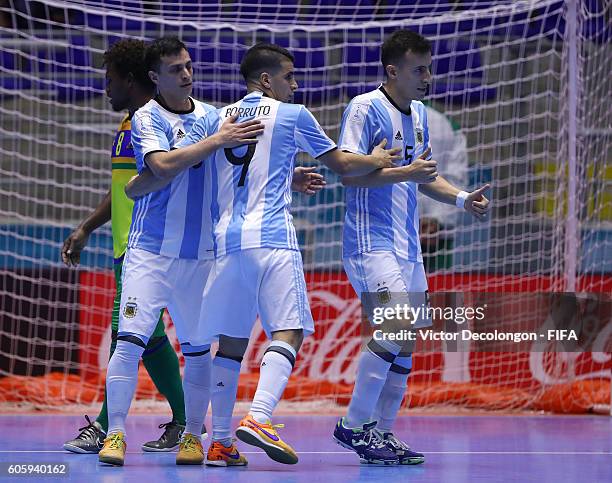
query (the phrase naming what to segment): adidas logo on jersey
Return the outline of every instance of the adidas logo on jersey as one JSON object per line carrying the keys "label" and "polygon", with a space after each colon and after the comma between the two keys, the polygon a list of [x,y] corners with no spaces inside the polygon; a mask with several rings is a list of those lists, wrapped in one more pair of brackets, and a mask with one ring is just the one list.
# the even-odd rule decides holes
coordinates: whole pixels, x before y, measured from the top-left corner
{"label": "adidas logo on jersey", "polygon": [[218,384],[217,382],[217,387],[225,387],[222,381],[221,380]]}
{"label": "adidas logo on jersey", "polygon": [[179,140],[185,137],[186,134],[179,128],[179,129],[176,135],[177,140]]}
{"label": "adidas logo on jersey", "polygon": [[402,141],[403,139],[401,132],[398,130],[396,134],[394,139],[397,141]]}

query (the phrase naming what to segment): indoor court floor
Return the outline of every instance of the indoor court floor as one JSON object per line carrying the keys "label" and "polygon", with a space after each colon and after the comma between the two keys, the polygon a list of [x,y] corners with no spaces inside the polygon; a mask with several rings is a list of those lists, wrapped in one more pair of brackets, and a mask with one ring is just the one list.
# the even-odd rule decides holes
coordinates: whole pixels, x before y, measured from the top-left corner
{"label": "indoor court floor", "polygon": [[[141,443],[159,437],[158,424],[165,422],[162,415],[133,415],[128,418],[127,433],[128,452],[124,468],[98,464],[97,455],[81,455],[69,453],[62,449],[63,442],[74,437],[85,422],[83,416],[14,414],[0,416],[0,455],[1,481],[76,481],[89,483],[136,482],[229,482],[267,483],[279,481],[298,482],[332,481],[447,482],[455,483],[480,481],[493,482],[612,482],[612,418],[605,416],[460,415],[456,416],[419,415],[401,417],[396,424],[396,434],[401,435],[415,449],[426,454],[426,463],[417,466],[387,467],[359,465],[357,456],[335,444],[330,436],[337,417],[305,415],[279,416],[273,422],[286,424],[280,435],[295,448],[300,458],[298,465],[286,466],[273,462],[263,453],[240,442],[238,447],[250,460],[247,468],[176,467],[173,453],[145,453],[140,450]],[[8,464],[64,464],[68,470],[67,476],[9,476],[6,469]]]}

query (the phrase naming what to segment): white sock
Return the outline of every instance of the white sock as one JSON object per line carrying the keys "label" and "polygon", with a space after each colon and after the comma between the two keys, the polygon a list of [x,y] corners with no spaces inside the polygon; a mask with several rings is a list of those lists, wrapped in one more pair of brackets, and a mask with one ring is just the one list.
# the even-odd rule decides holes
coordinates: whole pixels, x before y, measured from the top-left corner
{"label": "white sock", "polygon": [[[375,409],[371,418],[379,422],[375,428],[382,432],[392,432],[392,428],[398,413],[407,388],[407,381],[411,365],[411,358],[397,357],[388,375],[380,395]],[[397,366],[401,367],[400,371],[406,373],[400,373],[393,370]]]}
{"label": "white sock", "polygon": [[212,394],[211,398],[212,412],[213,440],[222,442],[225,446],[229,447],[232,441],[231,422],[234,407],[235,403],[241,364],[236,360],[225,357],[220,357],[218,353],[212,364],[213,368],[212,373],[213,379]]}
{"label": "white sock", "polygon": [[[362,352],[359,363],[353,392],[345,421],[347,428],[358,428],[369,422],[386,380],[392,362],[400,351],[400,346],[388,343],[383,347],[375,341],[371,340],[366,349]],[[371,351],[376,348],[377,355]]]}
{"label": "white sock", "polygon": [[260,367],[260,375],[257,389],[249,412],[256,421],[260,423],[265,423],[271,419],[273,411],[281,398],[292,371],[296,356],[296,352],[290,344],[280,341],[272,341],[264,355]]}
{"label": "white sock", "polygon": [[108,419],[109,424],[107,434],[122,432],[125,436],[125,421],[133,398],[137,383],[139,361],[144,351],[144,347],[120,339],[117,343],[116,348],[108,364],[106,382],[107,397]]}
{"label": "white sock", "polygon": [[185,363],[183,381],[183,386],[185,403],[186,423],[185,432],[198,436],[201,435],[203,425],[210,400],[211,374],[211,360],[210,349],[205,354],[199,355],[188,355],[184,353]]}

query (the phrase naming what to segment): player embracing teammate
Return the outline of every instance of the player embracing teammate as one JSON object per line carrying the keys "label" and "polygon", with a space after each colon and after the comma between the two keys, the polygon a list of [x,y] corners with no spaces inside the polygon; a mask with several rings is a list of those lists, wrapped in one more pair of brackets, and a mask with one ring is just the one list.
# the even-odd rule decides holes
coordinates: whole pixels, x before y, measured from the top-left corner
{"label": "player embracing teammate", "polygon": [[[153,316],[166,306],[175,322],[186,362],[184,380],[186,427],[177,457],[178,464],[201,464],[204,458],[199,434],[209,402],[212,398],[213,440],[206,463],[223,466],[247,463],[233,445],[230,427],[241,361],[257,314],[271,342],[262,359],[258,386],[249,412],[241,421],[235,435],[246,443],[260,447],[275,461],[292,465],[299,460],[295,451],[281,439],[271,417],[287,384],[304,337],[314,332],[296,233],[290,211],[292,183],[297,152],[306,152],[342,176],[347,189],[347,211],[344,234],[344,267],[359,296],[384,285],[390,293],[405,294],[408,303],[425,303],[427,286],[419,246],[416,188],[440,202],[455,204],[480,217],[486,216],[488,202],[482,194],[486,186],[469,194],[454,187],[438,175],[429,146],[426,112],[421,102],[430,82],[431,47],[425,38],[410,32],[398,31],[385,42],[381,51],[387,79],[379,89],[354,99],[344,113],[339,148],[325,134],[312,114],[303,106],[290,103],[297,86],[291,52],[272,44],[257,44],[246,52],[241,64],[248,94],[236,103],[216,110],[190,98],[192,82],[191,61],[184,45],[177,40],[159,39],[149,50],[150,75],[159,94],[134,115],[132,135],[140,176],[127,186],[131,196],[137,196],[124,268],[118,343],[108,369],[109,433],[99,461],[122,465],[126,449],[124,423],[136,383],[138,361],[156,324]],[[371,340],[361,355],[354,392],[347,417],[339,421],[333,435],[338,443],[357,452],[363,462],[377,464],[416,464],[425,459],[393,435],[392,426],[403,398],[411,365],[411,347]],[[219,352],[211,363],[210,344],[219,339]],[[412,321],[395,321],[400,327]]]}
{"label": "player embracing teammate", "polygon": [[[218,150],[212,156],[199,158],[201,164],[211,170],[210,183],[212,187],[210,205],[214,233],[215,263],[204,290],[198,335],[192,340],[197,344],[207,348],[213,340],[219,339],[219,350],[214,362],[214,389],[212,395],[213,443],[231,444],[230,420],[235,401],[240,365],[257,314],[271,342],[262,360],[258,387],[249,413],[241,422],[236,434],[243,441],[261,447],[274,460],[288,464],[295,464],[299,460],[294,450],[280,438],[271,416],[284,391],[304,336],[313,333],[314,326],[307,298],[302,262],[290,211],[292,179],[297,152],[305,151],[342,175],[360,175],[393,165],[398,150],[385,151],[383,141],[368,156],[341,152],[323,131],[313,115],[303,106],[289,103],[298,86],[294,76],[293,55],[278,45],[258,44],[246,53],[240,66],[247,85],[247,95],[238,102],[208,114],[197,121],[177,150],[168,154],[170,160],[188,157],[184,153],[223,130],[225,125],[237,116],[239,121],[259,121],[265,129],[256,144]],[[144,176],[138,182],[149,189],[158,185]],[[206,398],[203,386],[198,397]],[[227,294],[240,294],[230,299]]]}
{"label": "player embracing teammate", "polygon": [[[368,153],[382,138],[391,139],[393,147],[401,150],[403,157],[396,167],[382,169],[363,177],[344,177],[347,207],[343,235],[343,264],[348,277],[356,293],[366,302],[369,294],[385,294],[373,304],[379,307],[406,304],[416,307],[427,305],[427,283],[420,246],[417,189],[435,200],[462,208],[479,218],[485,217],[489,207],[483,192],[488,189],[486,185],[470,193],[457,189],[438,174],[436,162],[432,157],[425,106],[420,101],[426,95],[431,79],[431,46],[428,40],[413,31],[400,30],[392,34],[382,45],[381,58],[386,78],[379,88],[354,98],[344,112],[339,143],[340,149],[355,153]],[[418,464],[424,462],[424,457],[394,435],[392,428],[407,388],[407,379],[412,367],[412,347],[409,343],[402,345],[390,340],[372,340],[367,343],[360,357],[354,389],[347,415],[338,421],[333,436],[338,444],[357,453],[364,464]],[[426,320],[387,320],[381,328],[386,332],[423,327],[432,322]],[[372,310],[372,304],[366,304],[366,310]]]}

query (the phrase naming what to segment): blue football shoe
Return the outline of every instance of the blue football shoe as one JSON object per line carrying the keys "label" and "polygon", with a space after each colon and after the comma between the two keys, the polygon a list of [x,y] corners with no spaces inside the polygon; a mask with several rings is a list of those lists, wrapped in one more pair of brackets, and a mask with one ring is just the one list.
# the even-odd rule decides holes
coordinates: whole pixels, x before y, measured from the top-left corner
{"label": "blue football shoe", "polygon": [[338,421],[333,434],[333,438],[340,446],[353,451],[360,457],[360,462],[364,464],[387,465],[397,465],[399,462],[399,458],[386,442],[381,440],[374,430],[376,422],[367,423],[361,428],[346,428],[343,423],[344,417]]}
{"label": "blue football shoe", "polygon": [[395,437],[392,432],[384,432],[374,429],[373,431],[375,432],[379,440],[382,440],[387,446],[391,450],[397,455],[400,465],[415,465],[424,463],[425,459],[424,455],[414,451],[404,442]]}

